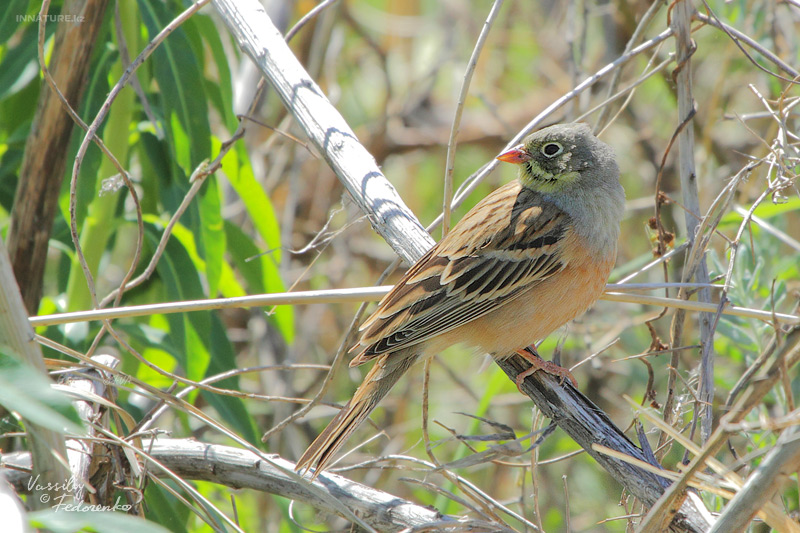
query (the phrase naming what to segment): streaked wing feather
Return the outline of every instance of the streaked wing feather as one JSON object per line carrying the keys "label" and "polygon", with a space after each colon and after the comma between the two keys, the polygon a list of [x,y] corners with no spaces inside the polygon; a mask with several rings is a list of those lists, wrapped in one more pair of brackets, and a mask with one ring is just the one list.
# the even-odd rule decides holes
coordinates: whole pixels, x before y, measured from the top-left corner
{"label": "streaked wing feather", "polygon": [[569,220],[568,215],[535,193],[513,182],[489,195],[467,214],[440,243],[435,246],[408,271],[361,327],[362,335],[358,346],[362,351],[350,364],[361,364],[377,356],[419,343],[472,321],[511,301],[536,284],[564,268],[565,262],[561,248]]}

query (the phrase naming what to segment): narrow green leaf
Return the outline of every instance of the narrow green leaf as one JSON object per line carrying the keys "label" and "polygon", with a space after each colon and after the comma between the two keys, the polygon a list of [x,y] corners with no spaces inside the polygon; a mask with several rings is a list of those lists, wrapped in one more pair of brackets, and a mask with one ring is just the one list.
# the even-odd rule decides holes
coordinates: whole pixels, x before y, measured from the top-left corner
{"label": "narrow green leaf", "polygon": [[12,208],[18,180],[18,173],[22,162],[23,150],[21,147],[9,147],[9,145],[0,145],[0,152],[5,148],[9,148],[0,158],[0,205],[6,213],[10,212]]}
{"label": "narrow green leaf", "polygon": [[[755,210],[753,214],[761,219],[766,220],[794,211],[800,210],[800,198],[796,197],[789,198],[785,203],[775,203],[768,201],[762,202]],[[733,225],[738,227],[744,218],[737,212],[730,212],[723,216],[720,222],[720,227]]]}
{"label": "narrow green leaf", "polygon": [[234,189],[242,200],[259,234],[266,244],[276,265],[280,263],[280,232],[277,220],[270,200],[254,176],[245,147],[241,142],[237,142],[235,148],[230,150],[222,160],[222,169]]}
{"label": "narrow green leaf", "polygon": [[22,20],[21,18],[26,15],[26,10],[29,0],[6,0],[6,5],[0,14],[0,44],[7,42],[15,32],[19,29],[22,24],[27,23],[33,25],[33,23]]}
{"label": "narrow green leaf", "polygon": [[[263,255],[252,240],[236,225],[226,220],[225,229],[230,255],[247,283],[248,291],[251,294],[273,292],[284,292],[285,290],[276,265],[268,255]],[[294,337],[294,311],[293,306],[275,306],[275,311],[269,316],[279,330],[287,343],[292,344]],[[226,298],[235,294],[225,294]]]}
{"label": "narrow green leaf", "polygon": [[[154,483],[148,483],[145,493],[145,498],[148,504],[148,517],[152,520],[168,528],[173,533],[184,533],[188,531],[187,524],[189,517],[194,515],[189,511],[189,507],[182,502],[174,495]],[[178,489],[179,493],[185,497],[189,496],[183,491]]]}
{"label": "narrow green leaf", "polygon": [[[188,161],[181,161],[185,173],[189,175],[195,166],[210,155],[211,135],[201,70],[198,60],[183,28],[178,26],[153,53],[154,74],[161,92],[161,103],[165,126],[168,131],[169,142],[175,142],[179,131],[185,133],[189,155]],[[151,38],[169,24],[177,13],[167,12],[167,4],[151,0],[139,0],[141,15]],[[173,145],[175,157],[181,152]]]}
{"label": "narrow green leaf", "polygon": [[[225,329],[216,313],[211,311],[199,311],[188,313],[166,315],[170,330],[169,337],[174,344],[173,354],[185,370],[187,377],[195,381],[233,369],[237,367],[234,353]],[[197,254],[192,234],[184,227],[179,224],[173,229],[173,235],[157,268],[158,273],[165,286],[167,298],[171,301],[205,298],[198,273],[205,270],[205,264]],[[259,443],[255,424],[241,399],[210,393],[202,392],[203,396],[242,437],[254,444]],[[154,245],[161,229],[156,230],[154,217],[147,217],[148,240]],[[227,379],[216,386],[239,390],[238,377]]]}
{"label": "narrow green leaf", "polygon": [[[262,447],[256,424],[245,405],[244,401],[239,398],[201,391],[202,396],[218,411],[222,420],[243,438],[255,446]],[[228,339],[225,327],[217,314],[211,314],[210,350],[214,355],[210,362],[207,372],[206,377],[220,374],[238,367],[232,345]],[[215,387],[237,390],[241,390],[239,377],[234,376],[218,382],[214,383]]]}
{"label": "narrow green leaf", "polygon": [[[207,94],[213,95],[212,102],[223,117],[229,132],[233,133],[238,125],[238,121],[234,115],[232,79],[228,58],[224,49],[218,28],[209,16],[201,15],[196,15],[187,20],[187,28],[195,26],[205,44],[209,47],[216,69],[217,81],[207,80],[206,85]],[[233,47],[234,54],[238,51],[238,47]]]}
{"label": "narrow green leaf", "polygon": [[[281,247],[279,226],[270,200],[254,176],[246,150],[242,143],[238,143],[222,160],[222,169],[232,186],[244,203],[257,231],[267,246],[267,253],[257,248],[243,233],[230,230],[226,227],[226,232],[229,240],[236,239],[236,244],[231,243],[229,250],[239,269],[249,277],[250,290],[260,292],[281,292],[285,290],[278,268]],[[287,306],[277,307],[274,318],[287,343],[293,341],[293,325],[292,310]],[[260,274],[253,271],[256,261],[245,262],[244,260],[259,256],[258,264]]]}
{"label": "narrow green leaf", "polygon": [[[56,502],[51,509],[33,512],[27,515],[30,526],[39,530],[48,530],[54,533],[74,533],[88,531],[99,533],[170,533],[169,529],[140,517],[123,514],[131,508],[126,499],[118,498],[116,502],[107,508],[96,512],[97,507],[86,503],[69,504]],[[120,512],[102,512],[103,510]]]}
{"label": "narrow green leaf", "polygon": [[199,194],[199,207],[202,241],[202,254],[205,260],[205,271],[208,288],[208,296],[213,297],[217,296],[219,282],[222,270],[226,245],[225,233],[223,229],[222,206],[222,192],[219,187],[219,183],[215,176],[207,176],[206,182]]}
{"label": "narrow green leaf", "polygon": [[0,63],[0,100],[17,93],[38,77],[39,69],[37,55],[37,29],[35,25],[31,25],[23,33],[19,42],[7,52]]}
{"label": "narrow green leaf", "polygon": [[46,428],[59,432],[84,433],[83,425],[68,396],[52,388],[50,380],[33,368],[0,351],[0,404],[8,410],[17,412],[26,420]]}
{"label": "narrow green leaf", "polygon": [[[210,358],[207,348],[207,337],[210,327],[208,312],[194,312],[181,314],[170,314],[166,316],[170,329],[170,336],[176,347],[176,355],[188,378],[199,381],[205,374]],[[171,237],[157,266],[157,272],[164,285],[167,298],[171,301],[202,299],[205,295],[196,269],[186,249],[178,239]],[[152,247],[156,246],[163,230],[160,220],[153,216],[145,216],[146,237]]]}
{"label": "narrow green leaf", "polygon": [[[116,205],[119,195],[114,195],[98,198],[98,174],[104,157],[99,148],[91,142],[82,162],[78,177],[76,195],[76,220],[78,227],[82,228],[88,211],[89,204],[96,201]],[[84,94],[80,111],[82,116],[95,116],[103,104],[109,92],[109,74],[115,62],[119,60],[118,52],[109,46],[104,46],[94,57],[90,71],[90,79]],[[70,182],[72,174],[72,163],[65,166],[65,175],[59,197],[59,206],[64,220],[69,220]],[[72,134],[67,158],[68,162],[73,162],[85,133],[78,128]],[[108,238],[107,236],[92,243],[92,247],[104,248]],[[109,121],[105,120],[96,132],[101,136],[105,133]],[[112,224],[111,217],[104,217],[103,223],[109,228]],[[88,251],[90,256],[103,253],[99,250]],[[121,157],[113,144],[110,148],[116,156]],[[127,120],[124,125],[126,132],[122,138],[127,142]],[[118,112],[118,107],[112,107],[111,114]],[[122,165],[127,162],[123,158]],[[84,277],[82,271],[79,276]],[[125,194],[124,188],[121,194]]]}

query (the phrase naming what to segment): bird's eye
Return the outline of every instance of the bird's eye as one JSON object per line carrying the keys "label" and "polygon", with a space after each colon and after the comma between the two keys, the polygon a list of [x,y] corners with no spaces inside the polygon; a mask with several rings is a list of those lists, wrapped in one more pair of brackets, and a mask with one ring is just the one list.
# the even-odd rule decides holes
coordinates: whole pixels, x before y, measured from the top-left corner
{"label": "bird's eye", "polygon": [[563,151],[563,147],[561,144],[554,142],[550,142],[543,145],[541,149],[541,153],[547,157],[550,158],[554,157],[559,154]]}

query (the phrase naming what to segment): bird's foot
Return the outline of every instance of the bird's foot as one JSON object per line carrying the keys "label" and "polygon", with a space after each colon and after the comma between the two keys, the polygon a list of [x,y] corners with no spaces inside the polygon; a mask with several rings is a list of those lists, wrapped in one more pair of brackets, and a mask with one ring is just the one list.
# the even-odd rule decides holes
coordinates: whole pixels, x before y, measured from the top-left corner
{"label": "bird's foot", "polygon": [[531,346],[517,351],[516,352],[534,366],[520,373],[515,380],[518,390],[522,392],[521,386],[525,378],[540,370],[552,375],[559,377],[562,384],[567,378],[577,389],[577,381],[569,370],[550,361],[543,360]]}

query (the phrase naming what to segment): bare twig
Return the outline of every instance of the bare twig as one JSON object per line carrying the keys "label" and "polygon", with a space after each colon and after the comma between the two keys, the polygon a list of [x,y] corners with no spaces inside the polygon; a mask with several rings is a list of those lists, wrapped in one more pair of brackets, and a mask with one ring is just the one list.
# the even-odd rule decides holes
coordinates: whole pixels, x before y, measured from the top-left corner
{"label": "bare twig", "polygon": [[450,228],[450,219],[453,190],[453,178],[454,162],[458,136],[464,105],[469,92],[470,83],[479,57],[492,26],[503,4],[503,0],[495,0],[475,45],[467,66],[458,99],[448,142],[444,182],[444,187],[442,219],[442,235],[446,235]]}
{"label": "bare twig", "polygon": [[[392,287],[385,286],[320,290],[251,295],[239,297],[170,302],[62,313],[30,317],[29,322],[34,327],[101,320],[205,310],[327,303],[367,302],[380,300]],[[608,284],[601,300],[658,306],[701,312],[716,312],[717,305],[691,301],[635,294],[642,291],[674,287],[683,289],[718,288],[720,285],[675,282],[638,284],[628,283]],[[780,324],[800,324],[800,315],[779,313],[731,305],[727,305],[722,310],[723,314],[769,321],[775,316]]]}
{"label": "bare twig", "polygon": [[[626,44],[624,52],[627,53],[641,40],[643,35],[656,15],[663,6],[663,3],[659,1],[653,1],[650,6],[642,17],[633,33]],[[602,109],[595,123],[594,131],[600,131],[605,129],[611,109],[610,106]],[[607,91],[607,100],[611,99],[614,92],[618,86],[622,73],[622,67],[613,73]]]}
{"label": "bare twig", "polygon": [[[671,27],[674,31],[678,66],[673,76],[677,85],[678,103],[678,115],[681,120],[694,114],[695,104],[692,93],[691,57],[697,48],[691,37],[691,17],[694,12],[691,1],[679,0],[673,6]],[[697,412],[701,422],[702,436],[704,441],[710,436],[713,421],[712,408],[714,395],[713,338],[714,331],[712,314],[702,312],[699,317],[701,349],[700,377],[701,381],[699,394],[700,402]],[[699,214],[700,210],[694,154],[694,133],[692,127],[686,127],[678,134],[679,166],[683,203],[690,212]],[[696,250],[705,250],[695,243],[696,233],[699,225],[697,219],[686,213],[685,218],[688,240],[694,244]],[[680,345],[683,315],[680,311],[674,316],[672,345]],[[695,278],[700,283],[709,283],[708,269],[704,256],[698,260]],[[702,288],[697,295],[701,303],[711,303],[710,291]],[[685,276],[683,282],[689,281]],[[679,297],[683,297],[679,290]]]}
{"label": "bare twig", "polygon": [[771,51],[746,34],[724,23],[715,16],[709,16],[695,11],[693,18],[721,30],[729,36],[740,49],[756,67],[787,82],[796,82],[771,72],[765,69],[749,56],[739,42],[742,41],[758,52],[785,72],[794,78],[800,77],[800,71],[792,67]]}

